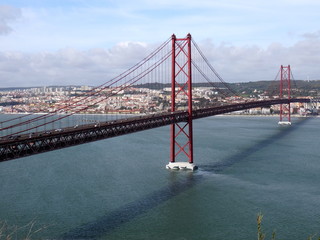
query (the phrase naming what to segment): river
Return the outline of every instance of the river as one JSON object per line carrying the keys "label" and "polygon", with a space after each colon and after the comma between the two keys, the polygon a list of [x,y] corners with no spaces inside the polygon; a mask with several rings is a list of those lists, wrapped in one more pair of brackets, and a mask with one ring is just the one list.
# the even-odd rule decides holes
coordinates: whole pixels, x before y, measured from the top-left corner
{"label": "river", "polygon": [[[274,229],[278,239],[305,239],[312,234],[319,234],[320,226],[320,149],[319,145],[320,127],[320,118],[294,118],[292,126],[278,126],[276,117],[248,117],[216,116],[194,121],[194,160],[199,169],[195,172],[168,170],[164,167],[169,162],[169,126],[136,133],[0,163],[0,219],[11,226],[23,226],[34,221],[33,233],[39,228],[44,227],[41,231],[32,235],[36,239],[170,239],[174,240],[191,239],[256,239],[256,217],[258,213],[263,213],[263,228],[269,240]],[[28,226],[18,231],[23,235],[31,228]]]}

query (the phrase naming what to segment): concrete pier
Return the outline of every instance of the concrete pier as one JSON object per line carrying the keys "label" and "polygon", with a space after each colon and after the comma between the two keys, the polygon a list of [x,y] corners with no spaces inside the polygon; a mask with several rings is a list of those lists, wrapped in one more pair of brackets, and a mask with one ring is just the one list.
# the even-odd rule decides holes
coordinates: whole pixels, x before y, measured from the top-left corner
{"label": "concrete pier", "polygon": [[291,125],[291,122],[287,121],[279,121],[278,124],[281,125]]}
{"label": "concrete pier", "polygon": [[183,169],[186,170],[191,170],[193,171],[197,169],[198,167],[195,165],[191,163],[187,162],[170,162],[170,163],[166,165],[167,170],[168,169],[181,170]]}

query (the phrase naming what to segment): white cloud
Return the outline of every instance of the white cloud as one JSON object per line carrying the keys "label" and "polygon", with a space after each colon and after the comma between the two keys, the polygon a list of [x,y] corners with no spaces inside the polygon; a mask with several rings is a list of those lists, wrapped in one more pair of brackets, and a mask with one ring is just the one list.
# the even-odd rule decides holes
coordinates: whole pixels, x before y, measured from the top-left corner
{"label": "white cloud", "polygon": [[[37,5],[32,5],[32,0],[19,8],[0,5],[0,87],[64,84],[82,84],[97,85],[117,74],[139,61],[153,49],[155,44],[169,38],[173,32],[179,37],[184,37],[187,33],[191,33],[219,73],[228,81],[252,81],[274,78],[281,64],[286,65],[291,64],[296,78],[320,78],[320,73],[317,69],[320,31],[318,10],[320,2],[316,0],[272,0],[268,1],[236,0],[217,1],[205,0],[194,1],[184,0],[166,0],[162,1],[140,0],[135,1],[121,0],[117,1],[113,0],[103,1],[99,0],[85,1],[64,0],[59,1],[42,1],[37,1]],[[9,4],[9,0],[3,0]]]}
{"label": "white cloud", "polygon": [[[86,50],[77,50],[73,48],[68,48],[52,52],[33,53],[13,52],[0,52],[0,87],[52,85],[99,85],[105,82],[129,68],[149,54],[155,48],[149,44],[138,42],[122,42],[109,49],[98,48]],[[295,79],[306,79],[308,75],[312,79],[319,79],[319,71],[318,64],[320,61],[320,56],[314,53],[320,52],[320,37],[316,34],[310,34],[314,37],[305,38],[292,46],[287,47],[279,43],[270,44],[267,48],[262,48],[258,46],[236,46],[229,44],[216,44],[211,40],[201,41],[198,44],[216,70],[223,77],[226,82],[236,82],[266,80],[274,80],[281,65],[291,65]]]}
{"label": "white cloud", "polygon": [[[320,72],[318,66],[320,60],[320,56],[316,53],[320,52],[320,37],[316,34],[312,34],[312,38],[309,37],[302,40],[291,46],[285,46],[279,43],[273,43],[268,46],[269,47],[263,48],[256,46],[243,46],[241,47],[224,44],[217,46],[212,44],[204,43],[202,47],[216,69],[224,79],[228,82],[255,81],[260,80],[274,80],[281,65],[290,65],[294,74],[295,79],[306,79],[308,75],[311,79],[320,80]],[[310,34],[305,35],[309,36]]]}
{"label": "white cloud", "polygon": [[53,52],[30,53],[16,52],[0,52],[0,87],[25,86],[54,85],[99,85],[126,70],[147,55],[150,50],[150,46],[142,43],[121,43],[107,50],[103,49],[93,49],[82,51],[70,48],[60,50]]}
{"label": "white cloud", "polygon": [[19,18],[21,15],[20,9],[12,7],[13,6],[4,5],[0,5],[0,35],[2,35],[10,33],[13,29],[10,27],[9,22],[13,21]]}

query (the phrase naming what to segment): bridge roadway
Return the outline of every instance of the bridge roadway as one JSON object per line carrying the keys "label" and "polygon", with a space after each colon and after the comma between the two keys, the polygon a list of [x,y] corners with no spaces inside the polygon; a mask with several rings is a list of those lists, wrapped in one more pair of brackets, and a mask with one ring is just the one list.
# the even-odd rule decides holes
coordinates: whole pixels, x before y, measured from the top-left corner
{"label": "bridge roadway", "polygon": [[[25,134],[8,137],[4,139],[0,139],[0,162],[6,161],[45,152],[95,141],[122,135],[169,125],[175,123],[187,121],[188,117],[188,113],[184,111],[179,111],[171,113],[162,113],[112,121],[103,123],[81,125],[77,128],[71,127],[64,128],[59,131],[45,131],[32,134]],[[288,99],[277,99],[273,100],[269,100],[241,103],[227,105],[215,107],[193,110],[193,119],[197,119],[236,111],[259,107],[265,107],[273,105],[290,103]],[[310,99],[302,98],[289,99],[291,103],[298,102],[310,102]]]}

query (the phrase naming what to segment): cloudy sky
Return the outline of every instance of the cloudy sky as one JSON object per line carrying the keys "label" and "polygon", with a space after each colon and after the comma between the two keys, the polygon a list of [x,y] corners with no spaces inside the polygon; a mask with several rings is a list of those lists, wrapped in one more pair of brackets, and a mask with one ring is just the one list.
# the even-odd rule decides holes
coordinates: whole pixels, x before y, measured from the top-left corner
{"label": "cloudy sky", "polygon": [[190,33],[217,71],[226,82],[238,82],[274,79],[281,65],[291,65],[295,79],[306,79],[315,80],[320,79],[320,0],[314,0],[189,0],[22,0],[2,0],[0,4],[0,87],[54,85],[62,84],[99,85],[118,73],[114,70],[124,70],[142,58],[174,33],[179,37],[183,37]]}

